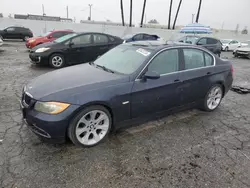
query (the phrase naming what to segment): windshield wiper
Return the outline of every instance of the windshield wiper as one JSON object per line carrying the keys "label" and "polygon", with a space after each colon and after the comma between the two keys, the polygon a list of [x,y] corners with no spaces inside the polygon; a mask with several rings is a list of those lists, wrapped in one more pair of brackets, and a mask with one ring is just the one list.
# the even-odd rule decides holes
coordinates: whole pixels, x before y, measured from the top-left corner
{"label": "windshield wiper", "polygon": [[104,66],[99,65],[94,63],[95,62],[90,62],[90,64],[95,66],[96,67],[100,68],[107,72],[114,73],[115,73],[113,70],[109,69]]}

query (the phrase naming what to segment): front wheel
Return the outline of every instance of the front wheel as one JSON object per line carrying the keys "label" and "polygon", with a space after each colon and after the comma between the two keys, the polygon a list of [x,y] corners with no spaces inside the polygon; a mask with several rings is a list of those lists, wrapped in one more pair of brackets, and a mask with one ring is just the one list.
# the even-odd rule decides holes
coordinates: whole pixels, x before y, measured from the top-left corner
{"label": "front wheel", "polygon": [[202,110],[210,112],[211,111],[215,111],[213,110],[217,109],[220,104],[222,100],[223,94],[222,86],[220,84],[216,84],[210,88],[204,100]]}
{"label": "front wheel", "polygon": [[112,122],[111,114],[109,112],[106,108],[102,106],[97,105],[95,106],[91,106],[84,109],[77,114],[70,124],[69,128],[68,129],[68,135],[72,142],[76,145],[84,147],[90,147],[94,146],[98,144],[106,138],[109,133],[111,128]]}
{"label": "front wheel", "polygon": [[49,61],[49,65],[53,68],[54,68],[58,69],[61,68],[65,66],[65,60],[63,55],[59,54],[54,54],[50,57]]}

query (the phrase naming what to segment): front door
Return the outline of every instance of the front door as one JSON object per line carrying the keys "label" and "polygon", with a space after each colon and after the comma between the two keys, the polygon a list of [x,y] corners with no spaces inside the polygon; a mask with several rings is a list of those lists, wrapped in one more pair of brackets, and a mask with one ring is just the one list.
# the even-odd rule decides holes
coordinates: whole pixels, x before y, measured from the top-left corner
{"label": "front door", "polygon": [[156,72],[160,74],[160,78],[155,80],[147,79],[148,80],[138,79],[136,80],[132,89],[132,97],[131,110],[132,118],[136,118],[143,115],[147,115],[166,110],[172,108],[181,104],[182,78],[182,73],[178,71],[180,70],[179,51],[178,49],[169,49],[171,50],[166,50],[157,55],[150,63],[146,68],[145,71]]}
{"label": "front door", "polygon": [[4,38],[9,39],[18,39],[19,37],[19,33],[18,35],[17,31],[15,27],[10,27],[6,29],[5,36]]}
{"label": "front door", "polygon": [[194,102],[200,100],[204,99],[211,85],[211,81],[210,79],[211,77],[214,73],[214,60],[211,54],[208,53],[199,49],[191,49],[193,48],[185,49],[184,47],[183,51],[184,59],[184,67],[185,71],[183,71],[183,103],[186,104]]}
{"label": "front door", "polygon": [[95,52],[93,46],[92,34],[83,34],[83,35],[77,36],[72,39],[67,50],[67,55],[66,55],[68,63],[71,64],[76,64],[90,62],[93,58],[95,56]]}

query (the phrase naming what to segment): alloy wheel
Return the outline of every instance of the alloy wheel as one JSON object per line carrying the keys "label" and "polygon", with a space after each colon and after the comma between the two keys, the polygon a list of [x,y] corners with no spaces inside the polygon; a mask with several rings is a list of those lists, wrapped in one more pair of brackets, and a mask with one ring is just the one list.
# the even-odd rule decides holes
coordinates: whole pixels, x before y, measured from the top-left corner
{"label": "alloy wheel", "polygon": [[211,110],[212,110],[216,109],[219,105],[222,99],[222,91],[221,87],[217,86],[213,87],[210,91],[208,95],[207,102],[207,107]]}
{"label": "alloy wheel", "polygon": [[58,56],[54,56],[52,59],[52,62],[51,62],[54,67],[61,67],[63,63],[63,61],[62,57]]}
{"label": "alloy wheel", "polygon": [[111,122],[110,121],[108,116],[104,111],[98,110],[93,110],[86,113],[78,122],[75,131],[76,137],[79,142],[84,145],[89,146],[94,145],[98,143],[105,137],[108,132],[109,131]]}

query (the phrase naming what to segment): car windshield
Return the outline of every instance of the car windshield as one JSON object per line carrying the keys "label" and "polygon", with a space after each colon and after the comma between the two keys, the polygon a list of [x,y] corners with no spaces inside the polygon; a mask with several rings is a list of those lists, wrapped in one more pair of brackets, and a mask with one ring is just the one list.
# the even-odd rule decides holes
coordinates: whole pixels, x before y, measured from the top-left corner
{"label": "car windshield", "polygon": [[68,34],[53,41],[56,43],[60,43],[65,41],[71,38],[72,37],[76,36],[78,34],[74,33],[69,33],[71,34]]}
{"label": "car windshield", "polygon": [[126,35],[123,37],[121,38],[124,40],[125,40],[129,39],[133,37],[133,35],[129,34],[131,35]]}
{"label": "car windshield", "polygon": [[221,40],[222,45],[223,44],[227,44],[231,42],[232,41],[228,39],[225,39]]}
{"label": "car windshield", "polygon": [[147,50],[140,47],[137,47],[129,45],[121,45],[115,48],[114,48],[103,55],[95,61],[94,62],[95,65],[107,69],[111,70],[111,71],[123,74],[130,74],[136,71],[142,64],[151,53],[151,52]]}
{"label": "car windshield", "polygon": [[41,35],[43,37],[47,36],[52,32],[48,32]]}

